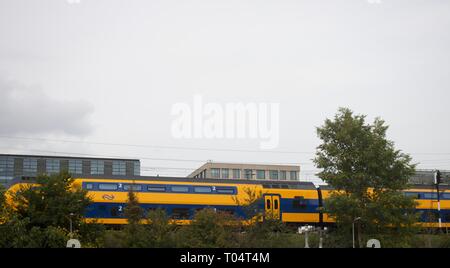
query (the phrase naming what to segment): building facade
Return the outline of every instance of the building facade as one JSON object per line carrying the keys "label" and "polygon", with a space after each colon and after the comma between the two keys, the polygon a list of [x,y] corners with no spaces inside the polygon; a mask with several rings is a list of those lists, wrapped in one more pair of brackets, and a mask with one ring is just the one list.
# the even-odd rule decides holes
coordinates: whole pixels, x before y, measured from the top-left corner
{"label": "building facade", "polygon": [[104,175],[133,176],[140,176],[140,160],[136,159],[122,159],[100,158],[85,158],[77,157],[55,156],[23,155],[0,154],[0,184],[5,184],[14,178],[21,177],[35,177],[41,174],[51,174],[66,170],[74,176]]}
{"label": "building facade", "polygon": [[225,179],[242,179],[265,180],[297,181],[299,180],[300,166],[282,165],[269,165],[247,164],[219,163],[208,162],[190,174],[188,177],[202,179],[202,178]]}

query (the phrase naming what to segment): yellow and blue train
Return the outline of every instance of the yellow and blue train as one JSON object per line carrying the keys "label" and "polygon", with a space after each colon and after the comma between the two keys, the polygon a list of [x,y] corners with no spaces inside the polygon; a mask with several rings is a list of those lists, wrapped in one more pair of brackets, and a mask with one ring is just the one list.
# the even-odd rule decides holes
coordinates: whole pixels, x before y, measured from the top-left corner
{"label": "yellow and blue train", "polygon": [[[274,181],[199,179],[164,177],[153,177],[139,176],[131,178],[112,176],[107,178],[102,177],[74,178],[73,187],[80,187],[88,191],[88,195],[92,200],[84,215],[87,221],[95,221],[105,224],[127,224],[124,213],[128,197],[128,193],[131,189],[137,196],[144,211],[149,211],[159,208],[164,210],[172,219],[181,224],[188,223],[192,220],[196,211],[206,208],[210,208],[232,214],[243,219],[249,219],[244,207],[249,191],[261,195],[258,205],[265,213],[288,224],[299,225],[332,225],[334,220],[320,210],[333,190],[330,186],[324,186],[316,188],[312,182],[288,181]],[[404,194],[413,198],[417,201],[417,209],[420,213],[420,224],[429,227],[439,227],[438,218],[441,218],[441,228],[450,228],[450,186],[442,186],[439,192],[440,206],[440,212],[438,212],[438,198],[436,189],[431,186],[415,186],[404,191]],[[25,181],[14,183],[9,189],[13,191],[17,190]]]}

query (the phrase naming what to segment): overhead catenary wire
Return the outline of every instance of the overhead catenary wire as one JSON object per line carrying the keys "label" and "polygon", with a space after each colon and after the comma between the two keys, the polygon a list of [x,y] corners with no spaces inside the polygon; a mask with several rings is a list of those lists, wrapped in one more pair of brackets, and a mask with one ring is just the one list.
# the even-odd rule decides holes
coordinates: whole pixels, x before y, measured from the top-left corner
{"label": "overhead catenary wire", "polygon": [[260,150],[238,149],[212,148],[191,147],[177,146],[162,146],[158,145],[138,144],[114,143],[87,141],[64,140],[54,139],[40,138],[24,137],[8,136],[0,135],[0,138],[7,139],[33,140],[39,141],[54,142],[68,143],[85,144],[97,145],[116,146],[148,148],[163,149],[189,150],[206,151],[220,151],[237,152],[260,153],[275,153],[298,154],[310,154],[315,152],[299,151],[274,151]]}
{"label": "overhead catenary wire", "polygon": [[[97,158],[124,158],[137,159],[157,161],[176,162],[197,163],[203,163],[210,162],[214,163],[231,162],[229,161],[212,161],[204,159],[192,159],[170,158],[161,158],[142,156],[132,156],[95,154],[84,153],[70,152],[55,151],[45,150],[25,149],[21,148],[0,147],[0,149],[13,150],[41,153],[61,155],[72,156],[99,157]],[[245,163],[240,161],[240,164],[273,165],[299,165],[303,166],[308,165],[314,165],[314,162],[292,162],[288,163],[286,162],[282,163],[268,162],[249,162]],[[420,166],[427,167],[432,167],[445,168],[446,163],[437,164],[427,163],[421,163]],[[301,169],[301,173],[305,173],[310,170]],[[313,172],[318,172],[317,170]]]}
{"label": "overhead catenary wire", "polygon": [[[34,140],[54,142],[81,143],[107,145],[122,146],[145,147],[150,147],[162,149],[202,150],[203,151],[221,151],[244,152],[255,152],[262,153],[260,152],[281,153],[315,153],[313,152],[277,151],[267,151],[245,150],[229,149],[207,148],[194,148],[188,147],[166,146],[143,145],[133,144],[127,144],[107,143],[66,140],[60,140],[39,138],[8,136],[0,135],[0,138]],[[9,150],[31,151],[41,153],[60,154],[78,156],[112,158],[132,158],[145,160],[175,162],[197,163],[214,162],[212,163],[233,162],[224,160],[218,161],[212,161],[208,159],[192,159],[170,158],[162,158],[146,156],[136,156],[110,155],[86,153],[53,151],[47,150],[40,150],[17,148],[6,148]],[[449,164],[450,160],[446,159],[425,159],[418,161],[414,161],[419,163],[421,167],[430,167],[443,168]],[[306,166],[315,165],[313,161],[300,161],[298,162],[284,162],[280,163],[270,162],[246,162],[248,163],[241,162],[241,164],[279,165],[297,165]],[[417,154],[445,155],[448,153],[419,153]]]}
{"label": "overhead catenary wire", "polygon": [[[222,151],[237,152],[260,153],[297,154],[314,154],[317,152],[311,151],[298,151],[262,150],[238,149],[212,148],[191,147],[179,146],[169,146],[142,144],[116,143],[112,143],[92,141],[83,141],[59,139],[55,139],[31,137],[0,135],[0,138],[7,139],[31,140],[51,142],[68,143],[85,144],[96,145],[115,146],[138,147],[145,148],[166,149],[187,150],[210,151]],[[450,155],[450,152],[413,152],[409,154],[420,155]]]}
{"label": "overhead catenary wire", "polygon": [[[212,161],[209,159],[192,159],[170,158],[159,158],[143,156],[134,156],[112,155],[94,154],[71,152],[53,151],[45,150],[25,149],[21,148],[1,147],[1,149],[26,151],[42,153],[57,154],[69,156],[75,155],[78,156],[92,157],[105,158],[120,158],[139,159],[160,161],[164,161],[187,162],[197,162],[203,163],[210,162],[214,163],[231,162],[226,160],[222,161]],[[308,164],[310,163],[298,162],[285,162],[281,163],[267,162],[240,162],[240,164],[257,164],[264,165],[299,165]]]}

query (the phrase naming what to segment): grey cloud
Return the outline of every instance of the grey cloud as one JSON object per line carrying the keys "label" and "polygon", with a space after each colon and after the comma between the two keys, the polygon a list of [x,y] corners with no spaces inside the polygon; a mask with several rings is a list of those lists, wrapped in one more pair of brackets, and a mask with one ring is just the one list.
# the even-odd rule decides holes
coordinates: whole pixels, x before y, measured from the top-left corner
{"label": "grey cloud", "polygon": [[21,134],[67,134],[77,136],[84,136],[92,132],[93,127],[88,120],[89,115],[93,113],[93,106],[89,103],[81,101],[70,101],[56,100],[47,95],[41,88],[33,86],[31,87],[22,85],[16,82],[0,79],[0,134],[6,135]]}

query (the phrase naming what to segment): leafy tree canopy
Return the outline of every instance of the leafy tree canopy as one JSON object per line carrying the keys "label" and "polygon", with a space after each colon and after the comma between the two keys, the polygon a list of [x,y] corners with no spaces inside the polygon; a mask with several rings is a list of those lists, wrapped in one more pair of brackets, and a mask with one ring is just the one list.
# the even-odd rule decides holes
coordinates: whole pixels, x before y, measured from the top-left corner
{"label": "leafy tree canopy", "polygon": [[366,115],[354,115],[352,111],[346,108],[340,108],[333,120],[326,119],[324,125],[317,128],[317,134],[323,143],[317,147],[316,157],[314,161],[317,167],[323,170],[317,175],[323,180],[336,189],[330,198],[326,200],[326,210],[332,217],[336,218],[338,225],[349,227],[357,219],[358,232],[374,233],[383,231],[393,231],[392,227],[408,231],[416,219],[414,213],[415,204],[413,200],[404,196],[399,190],[407,188],[409,177],[415,173],[415,164],[411,164],[411,157],[394,148],[394,143],[386,138],[386,132],[388,128],[383,120],[377,117],[372,124],[366,124]]}
{"label": "leafy tree canopy", "polygon": [[87,192],[74,184],[70,174],[64,172],[50,176],[44,175],[38,177],[35,183],[20,187],[20,190],[9,192],[13,202],[5,204],[4,199],[4,197],[0,198],[0,203],[4,202],[3,210],[4,222],[0,226],[0,247],[65,247],[67,241],[70,237],[69,231],[70,221],[72,221],[73,233],[73,237],[81,239],[83,246],[96,246],[98,238],[103,235],[103,226],[96,224],[88,224],[83,221],[83,215],[87,207],[91,201],[87,196]]}
{"label": "leafy tree canopy", "polygon": [[86,191],[73,185],[73,180],[68,172],[61,172],[60,174],[56,174],[49,176],[44,175],[37,178],[36,182],[33,186],[23,187],[12,196],[15,204],[15,211],[19,218],[28,218],[30,225],[44,228],[50,226],[68,228],[71,218],[74,227],[80,225],[86,208],[91,202]]}

